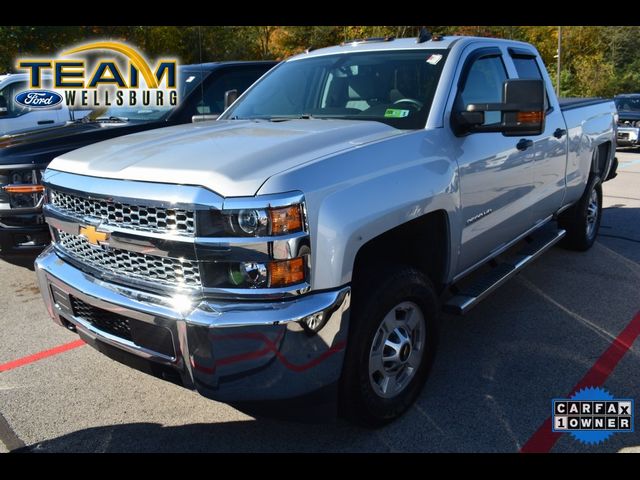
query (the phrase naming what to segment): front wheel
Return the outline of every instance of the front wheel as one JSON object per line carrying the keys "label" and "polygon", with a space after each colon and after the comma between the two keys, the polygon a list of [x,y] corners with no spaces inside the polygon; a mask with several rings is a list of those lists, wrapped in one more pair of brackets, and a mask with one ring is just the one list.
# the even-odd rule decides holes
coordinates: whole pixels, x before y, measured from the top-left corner
{"label": "front wheel", "polygon": [[600,226],[602,214],[602,183],[599,176],[592,174],[583,195],[576,205],[560,215],[559,222],[559,226],[567,231],[565,238],[562,244],[566,248],[579,251],[586,251],[592,246],[596,239]]}
{"label": "front wheel", "polygon": [[387,270],[379,281],[354,285],[352,325],[341,385],[341,404],[343,412],[350,419],[367,426],[381,426],[397,418],[408,409],[418,396],[426,380],[434,357],[437,338],[438,301],[431,283],[421,272],[409,267],[398,267]]}

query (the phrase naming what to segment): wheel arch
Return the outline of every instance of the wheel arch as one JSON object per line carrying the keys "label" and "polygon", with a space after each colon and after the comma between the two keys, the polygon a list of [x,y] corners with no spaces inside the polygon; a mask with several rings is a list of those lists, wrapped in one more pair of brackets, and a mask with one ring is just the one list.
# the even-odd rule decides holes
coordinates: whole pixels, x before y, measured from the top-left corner
{"label": "wheel arch", "polygon": [[436,210],[386,231],[373,238],[361,246],[355,255],[353,267],[352,282],[357,283],[376,269],[376,265],[393,264],[412,266],[425,274],[432,282],[438,295],[445,289],[449,271],[450,247],[450,223],[448,213],[444,210]]}
{"label": "wheel arch", "polygon": [[596,174],[604,181],[612,164],[612,160],[611,156],[613,151],[611,141],[605,141],[594,146],[592,156],[590,171],[591,174]]}

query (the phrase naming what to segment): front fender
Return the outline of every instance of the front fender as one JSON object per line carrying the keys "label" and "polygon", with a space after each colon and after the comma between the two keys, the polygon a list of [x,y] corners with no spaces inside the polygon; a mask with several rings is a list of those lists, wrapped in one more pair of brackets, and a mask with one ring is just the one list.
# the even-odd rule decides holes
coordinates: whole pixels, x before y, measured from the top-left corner
{"label": "front fender", "polygon": [[[450,217],[458,212],[459,202],[457,165],[439,140],[439,130],[414,132],[366,145],[332,156],[317,160],[270,178],[260,190],[260,194],[274,193],[296,189],[304,192],[307,204],[307,211],[311,233],[312,257],[312,273],[311,284],[313,289],[328,289],[351,282],[355,258],[359,249],[370,240],[395,227],[437,210],[445,210]],[[459,232],[452,231],[451,238],[459,238]],[[451,222],[453,228],[459,222]]]}

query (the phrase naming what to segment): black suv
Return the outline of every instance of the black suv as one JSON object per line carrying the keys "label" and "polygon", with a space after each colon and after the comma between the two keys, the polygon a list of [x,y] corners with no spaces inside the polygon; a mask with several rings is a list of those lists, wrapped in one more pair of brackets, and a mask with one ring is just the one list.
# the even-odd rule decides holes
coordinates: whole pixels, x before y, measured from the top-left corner
{"label": "black suv", "polygon": [[42,173],[52,159],[69,151],[107,139],[147,130],[204,120],[212,120],[224,111],[225,103],[236,94],[240,94],[277,63],[270,61],[254,62],[220,62],[180,66],[180,85],[181,103],[174,109],[113,107],[94,112],[80,120],[71,121],[62,126],[0,137],[0,254],[38,251],[50,242],[49,230],[42,217],[43,188],[40,182]]}

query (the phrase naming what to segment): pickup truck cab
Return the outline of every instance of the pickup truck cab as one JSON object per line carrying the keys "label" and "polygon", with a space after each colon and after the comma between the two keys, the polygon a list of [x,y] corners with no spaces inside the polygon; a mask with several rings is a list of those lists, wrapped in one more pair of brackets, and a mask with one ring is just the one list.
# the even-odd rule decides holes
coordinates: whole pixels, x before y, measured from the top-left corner
{"label": "pickup truck cab", "polygon": [[13,101],[16,94],[28,89],[29,74],[23,73],[13,73],[15,74],[0,75],[0,136],[20,131],[51,127],[57,125],[63,125],[71,119],[68,107],[62,105],[57,108],[45,109],[33,109],[20,106]]}
{"label": "pickup truck cab", "polygon": [[[16,94],[28,89],[28,74],[8,74],[0,76],[0,136],[18,132],[41,129],[64,124],[74,118],[80,118],[89,113],[89,109],[75,113],[73,118],[68,106],[63,105],[48,109],[32,109],[18,105],[13,101]],[[51,77],[44,76],[45,81],[50,80]]]}
{"label": "pickup truck cab", "polygon": [[229,61],[180,66],[180,79],[179,90],[181,101],[177,107],[155,108],[131,108],[114,106],[94,111],[80,120],[70,121],[54,127],[0,137],[0,252],[4,255],[40,250],[50,243],[49,229],[43,219],[41,210],[43,199],[41,182],[41,174],[52,159],[69,151],[104,140],[137,132],[181,124],[215,119],[224,109],[226,91],[241,93],[277,63],[273,61]]}
{"label": "pickup truck cab", "polygon": [[55,159],[44,174],[48,201],[44,212],[55,242],[35,261],[40,287],[51,317],[112,358],[197,391],[206,396],[238,405],[257,401],[322,398],[333,395],[343,414],[367,425],[381,425],[398,417],[414,402],[426,380],[435,352],[441,308],[462,314],[557,242],[581,251],[593,245],[601,222],[602,181],[609,176],[614,156],[615,104],[602,100],[559,102],[536,48],[526,43],[474,37],[432,37],[422,33],[420,38],[364,40],[309,52],[287,59],[247,90],[216,122],[144,132],[84,147]]}

